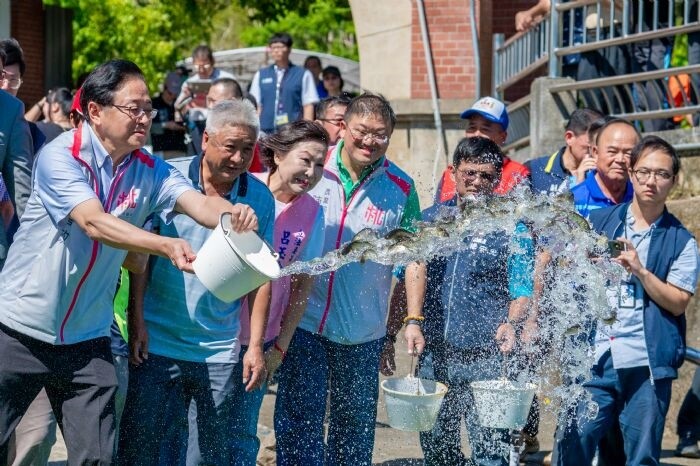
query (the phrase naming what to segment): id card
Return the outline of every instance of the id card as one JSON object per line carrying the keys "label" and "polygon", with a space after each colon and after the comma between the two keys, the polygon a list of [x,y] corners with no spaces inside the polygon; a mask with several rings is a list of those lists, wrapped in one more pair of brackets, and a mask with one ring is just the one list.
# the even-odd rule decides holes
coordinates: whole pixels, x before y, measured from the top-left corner
{"label": "id card", "polygon": [[275,120],[275,126],[281,126],[286,124],[289,123],[289,118],[287,113],[284,113],[276,115]]}
{"label": "id card", "polygon": [[620,284],[619,301],[618,303],[620,308],[634,309],[635,305],[636,288],[636,284],[634,282],[630,283],[625,282]]}

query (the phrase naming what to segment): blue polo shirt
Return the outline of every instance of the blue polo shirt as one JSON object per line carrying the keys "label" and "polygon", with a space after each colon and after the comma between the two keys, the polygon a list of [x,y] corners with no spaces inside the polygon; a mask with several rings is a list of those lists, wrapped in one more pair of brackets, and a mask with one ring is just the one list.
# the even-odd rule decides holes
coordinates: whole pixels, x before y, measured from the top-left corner
{"label": "blue polo shirt", "polygon": [[[597,170],[592,170],[586,177],[584,181],[570,189],[574,198],[574,207],[578,213],[587,218],[591,211],[602,208],[614,206],[619,204],[608,198],[601,190],[595,177]],[[631,201],[633,196],[633,188],[631,183],[628,179],[624,199],[619,203],[623,203]]]}
{"label": "blue polo shirt", "polygon": [[[208,291],[195,275],[181,272],[166,258],[156,257],[152,263],[150,279],[144,299],[144,318],[148,331],[150,352],[157,355],[185,361],[216,363],[238,363],[241,299],[231,303],[224,303]],[[228,197],[231,203],[241,203],[251,206],[258,217],[259,233],[268,243],[272,244],[275,209],[274,199],[267,186],[255,177],[245,173],[236,180]],[[212,232],[201,226],[187,216],[177,216],[169,225],[155,219],[153,228],[159,228],[161,236],[178,237],[187,240],[195,251],[199,250]],[[193,186],[203,192],[200,182],[200,156],[171,159],[170,163],[189,178]]]}

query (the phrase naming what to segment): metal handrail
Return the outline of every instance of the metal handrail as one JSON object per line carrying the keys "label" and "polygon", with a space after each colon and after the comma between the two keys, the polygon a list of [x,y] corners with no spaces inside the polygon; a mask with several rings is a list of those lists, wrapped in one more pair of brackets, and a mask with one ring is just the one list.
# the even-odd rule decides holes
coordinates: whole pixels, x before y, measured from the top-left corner
{"label": "metal handrail", "polygon": [[593,89],[602,87],[626,84],[632,82],[640,82],[661,79],[673,76],[684,74],[700,73],[700,65],[689,65],[687,66],[651,71],[643,73],[637,73],[579,81],[552,85],[549,89],[551,93],[557,93],[587,89]]}

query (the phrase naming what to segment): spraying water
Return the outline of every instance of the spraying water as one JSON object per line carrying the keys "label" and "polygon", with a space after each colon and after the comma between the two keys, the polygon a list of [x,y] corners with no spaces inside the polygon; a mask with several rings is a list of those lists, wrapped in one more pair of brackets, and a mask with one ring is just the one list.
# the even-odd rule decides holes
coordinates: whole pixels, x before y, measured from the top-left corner
{"label": "spraying water", "polygon": [[473,200],[466,203],[463,209],[445,207],[433,223],[419,223],[413,232],[400,229],[389,232],[366,229],[359,232],[351,241],[319,258],[306,262],[293,263],[282,270],[282,275],[301,273],[315,275],[333,271],[351,262],[373,261],[387,265],[405,265],[414,261],[426,261],[441,256],[448,256],[469,246],[465,238],[497,232],[513,232],[518,222],[526,223],[537,245],[537,255],[546,254],[550,257],[547,266],[535,278],[544,288],[532,298],[534,310],[540,315],[534,342],[519,346],[507,359],[509,376],[519,382],[537,384],[541,411],[558,417],[560,426],[568,425],[573,419],[575,407],[582,399],[588,403],[586,417],[594,418],[598,409],[583,388],[583,383],[590,378],[590,367],[594,364],[591,337],[597,325],[612,325],[615,321],[615,310],[609,306],[606,291],[609,283],[619,283],[625,270],[609,259],[606,239],[592,231],[586,220],[573,210],[571,198],[553,198],[540,194],[534,194],[524,187],[519,187],[507,196]]}

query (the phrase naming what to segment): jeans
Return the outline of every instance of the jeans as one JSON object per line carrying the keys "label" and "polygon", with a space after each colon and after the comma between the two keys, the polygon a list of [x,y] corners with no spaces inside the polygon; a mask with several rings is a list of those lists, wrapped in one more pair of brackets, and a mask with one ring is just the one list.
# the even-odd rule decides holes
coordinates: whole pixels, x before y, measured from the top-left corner
{"label": "jeans", "polygon": [[[277,464],[283,466],[345,465],[362,466],[371,464],[374,439],[378,392],[378,378],[379,360],[384,338],[356,345],[345,345],[332,342],[322,336],[297,328],[280,371],[279,384],[274,418],[277,446]],[[324,446],[323,422],[326,410],[326,398],[330,385],[330,410],[327,446]]]}
{"label": "jeans", "polygon": [[[428,347],[421,357],[419,377],[437,380],[447,384],[449,388],[441,406],[436,423],[432,430],[420,433],[420,440],[424,455],[424,465],[429,466],[476,464],[482,466],[508,466],[509,431],[500,429],[493,429],[482,427],[478,419],[469,382],[500,378],[502,357],[497,352],[467,360],[455,358],[447,355],[447,350],[440,344]],[[461,450],[460,425],[464,417],[472,454],[470,463]]]}
{"label": "jeans", "polygon": [[[141,365],[130,367],[128,392],[121,423],[118,460],[121,465],[171,465],[184,464],[186,455],[186,464],[228,465],[235,464],[233,444],[229,434],[234,413],[237,408],[233,395],[236,385],[241,385],[241,380],[235,377],[235,364],[181,361],[152,354]],[[189,425],[189,440],[187,435],[188,427],[188,410],[193,410]]]}
{"label": "jeans", "polygon": [[592,369],[593,378],[584,385],[592,395],[592,401],[598,404],[598,412],[594,419],[585,418],[588,403],[582,402],[577,406],[576,419],[565,429],[559,443],[559,454],[557,460],[559,466],[591,465],[599,441],[612,425],[614,417],[619,417],[627,463],[631,465],[658,465],[665,419],[669,407],[671,392],[671,379],[662,379],[651,381],[649,367],[639,367],[624,369],[614,369],[610,352],[608,350]]}

